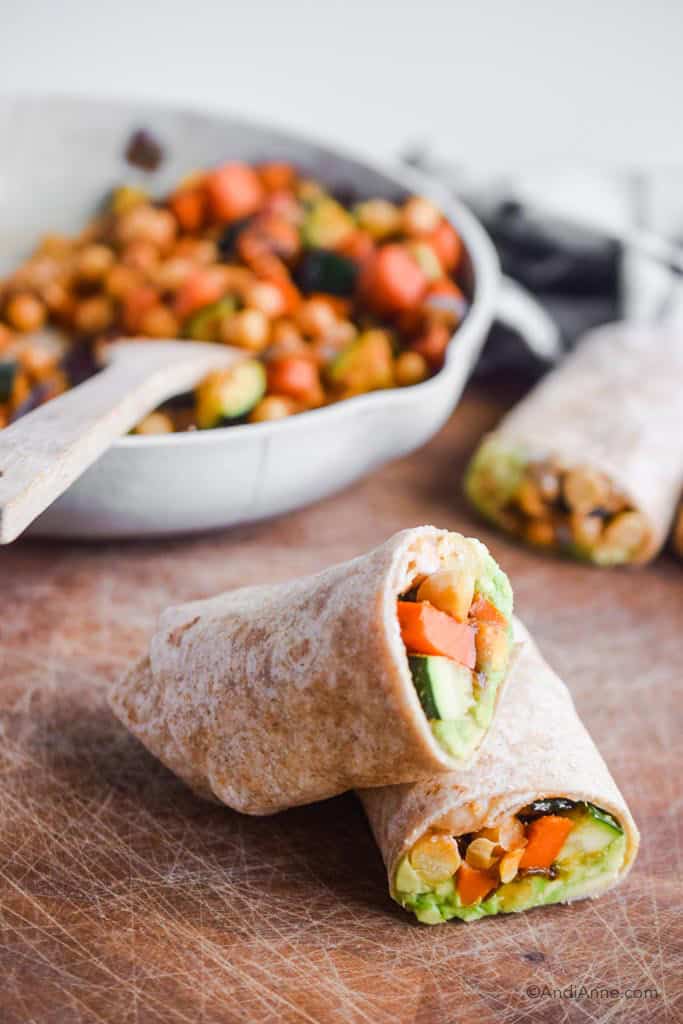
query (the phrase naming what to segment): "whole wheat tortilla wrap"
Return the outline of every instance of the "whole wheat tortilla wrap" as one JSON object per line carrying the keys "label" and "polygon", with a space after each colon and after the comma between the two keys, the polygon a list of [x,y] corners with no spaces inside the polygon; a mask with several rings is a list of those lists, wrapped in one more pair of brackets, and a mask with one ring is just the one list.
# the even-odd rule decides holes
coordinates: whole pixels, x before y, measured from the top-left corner
{"label": "whole wheat tortilla wrap", "polygon": [[[477,763],[465,773],[440,775],[414,784],[366,790],[359,793],[386,866],[391,896],[426,923],[434,924],[455,917],[470,921],[491,914],[518,911],[542,904],[597,896],[622,880],[635,860],[640,836],[625,802],[574,707],[569,691],[546,662],[522,625],[515,622],[515,638],[524,640],[510,673],[510,679],[494,725],[482,747]],[[551,818],[549,833],[556,829],[555,849],[548,848],[547,820]]]}
{"label": "whole wheat tortilla wrap", "polygon": [[[505,679],[512,643],[510,582],[481,543],[458,534],[426,526],[400,532],[373,551],[313,576],[275,585],[249,587],[168,609],[161,616],[147,656],[114,686],[109,698],[115,714],[156,756],[197,791],[249,814],[265,814],[321,799],[352,788],[410,781],[461,768],[472,761],[493,717]],[[452,615],[417,597],[417,586],[441,606],[455,602]],[[422,651],[423,634],[430,638],[436,622],[433,649]],[[417,637],[410,657],[402,637]]]}
{"label": "whole wheat tortilla wrap", "polygon": [[465,484],[469,498],[488,519],[531,544],[559,550],[599,564],[643,563],[655,556],[667,538],[683,481],[683,329],[616,324],[593,331],[567,359],[540,382],[483,441],[468,468]]}

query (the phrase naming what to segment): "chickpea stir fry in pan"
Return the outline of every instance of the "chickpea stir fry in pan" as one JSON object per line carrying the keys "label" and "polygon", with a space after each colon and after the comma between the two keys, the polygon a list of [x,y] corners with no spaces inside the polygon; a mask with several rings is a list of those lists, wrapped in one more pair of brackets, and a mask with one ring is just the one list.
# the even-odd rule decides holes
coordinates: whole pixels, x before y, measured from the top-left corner
{"label": "chickpea stir fry in pan", "polygon": [[148,416],[136,429],[145,434],[278,419],[373,390],[421,383],[441,367],[449,340],[464,315],[467,303],[457,280],[463,248],[455,230],[431,201],[414,195],[395,203],[377,197],[354,204],[341,202],[318,183],[284,162],[257,165],[232,162],[191,176],[160,202],[132,186],[116,189],[103,211],[76,237],[46,236],[30,258],[0,284],[0,427],[83,380],[103,364],[108,344],[120,336],[211,341],[237,346],[249,354],[240,369],[212,372],[189,397],[175,400]]}

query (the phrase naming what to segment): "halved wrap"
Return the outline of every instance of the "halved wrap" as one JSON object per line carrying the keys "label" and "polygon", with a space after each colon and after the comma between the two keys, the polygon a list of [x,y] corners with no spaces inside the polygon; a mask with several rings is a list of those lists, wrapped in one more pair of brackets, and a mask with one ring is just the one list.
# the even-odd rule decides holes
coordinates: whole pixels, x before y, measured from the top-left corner
{"label": "halved wrap", "polygon": [[359,793],[387,868],[391,896],[425,923],[434,924],[457,917],[469,922],[485,916],[599,895],[624,878],[636,855],[640,836],[625,802],[574,707],[569,691],[548,665],[520,623],[515,634],[524,642],[515,660],[495,724],[484,742],[476,765],[465,773],[441,775],[412,784],[368,790]]}
{"label": "halved wrap", "polygon": [[348,789],[411,781],[463,767],[472,761],[493,717],[506,673],[512,644],[510,583],[482,544],[457,534],[427,526],[399,532],[376,550],[312,576],[276,585],[249,587],[169,609],[162,614],[147,657],[115,685],[109,699],[114,712],[153,753],[197,791],[246,813],[264,814],[328,797]]}
{"label": "halved wrap", "polygon": [[603,565],[646,562],[654,556],[666,541],[683,480],[683,331],[620,323],[594,331],[558,368],[550,373],[502,421],[482,443],[468,467],[465,483],[467,494],[483,515],[505,530],[531,544],[557,550]]}

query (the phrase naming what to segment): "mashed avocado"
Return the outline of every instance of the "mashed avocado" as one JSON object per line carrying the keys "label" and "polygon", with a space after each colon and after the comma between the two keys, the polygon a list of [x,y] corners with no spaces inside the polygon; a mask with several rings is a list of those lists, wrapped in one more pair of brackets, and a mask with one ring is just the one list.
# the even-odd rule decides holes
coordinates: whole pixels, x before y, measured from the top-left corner
{"label": "mashed avocado", "polygon": [[466,495],[485,517],[497,522],[501,510],[515,495],[521,482],[528,459],[524,451],[504,448],[493,438],[489,438],[478,448],[467,469],[464,483]]}

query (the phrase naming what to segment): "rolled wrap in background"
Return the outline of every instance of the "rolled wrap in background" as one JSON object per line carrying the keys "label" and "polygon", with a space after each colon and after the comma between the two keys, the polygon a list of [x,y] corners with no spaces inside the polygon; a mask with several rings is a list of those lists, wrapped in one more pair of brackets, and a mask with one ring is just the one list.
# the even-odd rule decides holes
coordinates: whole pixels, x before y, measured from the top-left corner
{"label": "rolled wrap in background", "polygon": [[[683,329],[654,327],[643,324],[613,324],[590,333],[567,359],[541,381],[501,422],[483,443],[503,456],[510,451],[520,452],[529,461],[553,456],[567,466],[587,466],[605,473],[615,485],[648,520],[648,538],[634,561],[646,562],[658,552],[668,536],[683,481]],[[486,516],[487,512],[468,486],[468,493]]]}
{"label": "rolled wrap in background", "polygon": [[639,846],[639,833],[628,808],[595,745],[578,716],[568,689],[545,661],[523,625],[515,621],[515,638],[523,642],[512,667],[508,686],[501,702],[496,722],[483,743],[476,764],[465,773],[440,775],[414,784],[366,790],[359,793],[387,869],[391,894],[398,861],[433,824],[448,813],[453,835],[465,835],[496,824],[501,819],[542,798],[562,797],[592,803],[613,815],[623,827],[627,841],[625,857],[618,877],[581,894],[596,896],[623,878],[631,867]]}
{"label": "rolled wrap in background", "polygon": [[436,571],[445,557],[462,557],[462,536],[426,526],[400,532],[374,551],[310,577],[276,585],[245,588],[164,611],[147,657],[115,686],[109,698],[114,712],[154,754],[198,792],[217,798],[241,812],[263,814],[322,799],[351,788],[406,782],[462,767],[436,742],[416,692],[396,616],[396,597],[410,587],[416,577]]}

